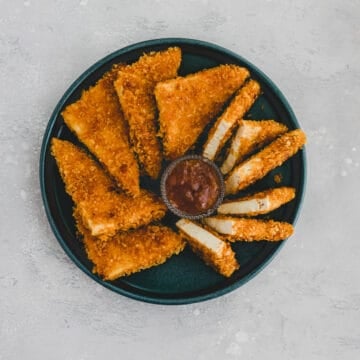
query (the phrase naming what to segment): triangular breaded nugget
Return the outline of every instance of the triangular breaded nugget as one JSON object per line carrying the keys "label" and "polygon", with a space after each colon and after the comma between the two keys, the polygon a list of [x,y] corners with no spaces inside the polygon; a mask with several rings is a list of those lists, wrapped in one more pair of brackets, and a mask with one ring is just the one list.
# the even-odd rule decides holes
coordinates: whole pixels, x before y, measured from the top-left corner
{"label": "triangular breaded nugget", "polygon": [[94,264],[93,272],[98,274],[105,280],[114,280],[122,276],[128,275],[163,263],[172,256],[180,253],[184,248],[186,243],[179,235],[169,228],[165,226],[158,226],[150,225],[131,231],[118,233],[106,242],[103,242],[90,234],[79,222],[78,229],[83,236],[83,240],[88,257]]}
{"label": "triangular breaded nugget", "polygon": [[168,80],[177,76],[177,72],[181,62],[181,49],[177,47],[173,47],[161,52],[154,52],[144,55],[136,62],[121,69],[118,74],[118,77],[114,84],[126,119],[129,125],[131,143],[146,173],[156,180],[160,171],[162,159],[161,149],[159,141],[157,137],[156,108],[156,104],[154,96],[154,87],[160,81]]}
{"label": "triangular breaded nugget", "polygon": [[165,157],[172,160],[183,155],[196,141],[205,127],[219,112],[225,103],[231,96],[243,83],[249,75],[249,70],[235,65],[221,65],[216,67],[198,72],[190,75],[159,83],[155,86],[155,95],[159,111],[160,135],[163,139],[163,144]]}
{"label": "triangular breaded nugget", "polygon": [[274,140],[279,136],[285,133],[288,129],[285,125],[273,120],[263,120],[259,121],[249,120],[241,120],[236,134],[232,140],[226,157],[221,167],[221,171],[224,175],[231,171],[233,167],[245,159],[245,158],[256,150],[260,148]]}
{"label": "triangular breaded nugget", "polygon": [[100,166],[82,150],[70,142],[53,138],[52,141],[51,151],[56,160],[61,176],[65,184],[65,190],[72,198],[83,223],[90,231],[93,236],[100,236],[105,240],[110,236],[114,235],[119,229],[123,231],[145,225],[152,221],[161,219],[165,214],[167,209],[164,203],[157,197],[153,194],[145,190],[141,190],[139,195],[135,198],[127,195],[115,186],[111,180]]}
{"label": "triangular breaded nugget", "polygon": [[80,100],[66,107],[62,114],[66,124],[98,159],[107,169],[117,182],[120,187],[129,194],[135,196],[139,195],[139,171],[138,164],[129,143],[127,126],[122,113],[116,92],[113,86],[114,78],[118,72],[119,66],[115,66],[113,70],[105,74],[103,78],[98,81],[96,85],[83,92]]}

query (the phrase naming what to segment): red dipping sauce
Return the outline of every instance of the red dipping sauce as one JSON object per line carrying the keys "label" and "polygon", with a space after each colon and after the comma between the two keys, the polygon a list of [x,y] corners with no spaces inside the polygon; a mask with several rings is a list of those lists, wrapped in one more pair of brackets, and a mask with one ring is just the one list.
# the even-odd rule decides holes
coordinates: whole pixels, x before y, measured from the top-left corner
{"label": "red dipping sauce", "polygon": [[185,215],[195,216],[210,213],[219,205],[219,200],[221,201],[223,194],[223,186],[221,173],[212,162],[199,156],[190,156],[177,160],[170,166],[165,174],[162,191],[171,210],[177,209],[176,213],[180,216]]}

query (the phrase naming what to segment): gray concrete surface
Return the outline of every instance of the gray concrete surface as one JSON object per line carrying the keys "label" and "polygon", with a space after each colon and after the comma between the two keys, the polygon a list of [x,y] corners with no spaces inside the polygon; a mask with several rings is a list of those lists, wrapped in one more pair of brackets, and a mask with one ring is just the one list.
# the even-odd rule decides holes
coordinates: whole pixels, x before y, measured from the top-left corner
{"label": "gray concrete surface", "polygon": [[[174,359],[356,359],[360,357],[360,267],[359,218],[360,132],[359,111],[360,85],[360,2],[347,0],[313,1],[226,1],[106,1],[84,0],[79,1],[39,0],[12,1],[0,0],[0,182],[0,257],[0,359]],[[142,40],[171,36],[195,38],[213,42],[237,52],[258,66],[277,84],[287,97],[308,136],[308,183],[305,201],[294,235],[271,264],[248,284],[227,295],[207,302],[175,307],[159,306],[138,302],[113,293],[97,284],[81,272],[67,257],[56,241],[47,222],[41,202],[38,178],[38,161],[42,136],[53,108],[70,83],[90,65],[112,51]]]}

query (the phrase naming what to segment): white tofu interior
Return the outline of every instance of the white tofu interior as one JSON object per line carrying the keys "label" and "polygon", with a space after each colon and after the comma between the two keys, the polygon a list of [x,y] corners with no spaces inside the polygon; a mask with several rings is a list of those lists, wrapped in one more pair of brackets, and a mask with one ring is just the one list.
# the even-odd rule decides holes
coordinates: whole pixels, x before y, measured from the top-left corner
{"label": "white tofu interior", "polygon": [[261,130],[261,126],[256,126],[252,124],[249,124],[245,121],[244,120],[241,127],[239,130],[239,135],[241,138],[252,139],[256,138]]}
{"label": "white tofu interior", "polygon": [[186,219],[181,219],[175,224],[178,228],[190,237],[210,249],[216,253],[220,252],[224,246],[224,242],[208,231],[197,224],[190,221]]}
{"label": "white tofu interior", "polygon": [[225,174],[232,170],[236,163],[238,156],[241,144],[241,126],[231,144],[230,150],[228,155],[225,160],[221,168],[222,173]]}
{"label": "white tofu interior", "polygon": [[214,160],[216,153],[220,147],[222,139],[223,139],[228,131],[229,131],[233,124],[234,123],[230,121],[226,121],[226,119],[222,119],[216,129],[213,135],[210,139],[205,148],[203,154],[203,156],[211,160]]}
{"label": "white tofu interior", "polygon": [[237,187],[241,180],[242,179],[241,170],[237,168],[235,168],[225,182],[225,190],[227,194],[236,191]]}
{"label": "white tofu interior", "polygon": [[254,213],[267,210],[270,206],[270,201],[268,197],[263,197],[265,198],[252,199],[239,201],[235,201],[227,203],[223,203],[218,209],[218,213],[227,214],[247,214]]}
{"label": "white tofu interior", "polygon": [[204,223],[212,228],[218,232],[222,234],[230,235],[234,235],[235,231],[233,225],[234,225],[234,221],[230,219],[224,219],[213,217],[209,217],[204,219]]}

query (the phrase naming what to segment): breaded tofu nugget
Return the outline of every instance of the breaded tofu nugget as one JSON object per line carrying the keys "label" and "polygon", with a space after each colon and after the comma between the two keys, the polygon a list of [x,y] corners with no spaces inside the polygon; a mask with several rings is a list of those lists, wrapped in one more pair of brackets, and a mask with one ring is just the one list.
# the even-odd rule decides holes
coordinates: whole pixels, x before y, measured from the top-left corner
{"label": "breaded tofu nugget", "polygon": [[226,142],[230,137],[234,128],[237,124],[249,110],[259,95],[261,90],[258,82],[251,79],[239,90],[234,98],[229,105],[217,120],[209,133],[208,138],[204,146],[203,152],[203,156],[210,160],[214,161],[216,157]]}
{"label": "breaded tofu nugget", "polygon": [[224,276],[229,277],[240,267],[235,257],[235,254],[228,243],[217,237],[215,235],[198,224],[187,219],[181,219],[176,224],[181,234],[189,243],[193,251],[203,259],[205,263]]}
{"label": "breaded tofu nugget", "polygon": [[271,220],[267,220],[244,218],[229,217],[221,216],[214,216],[212,217],[204,218],[202,222],[221,235],[222,238],[231,241],[244,241],[248,242],[253,241],[260,241],[264,240],[269,241],[280,241],[285,239],[292,235],[294,231],[293,225],[289,223]]}
{"label": "breaded tofu nugget", "polygon": [[218,207],[217,212],[220,214],[227,214],[247,216],[253,216],[262,214],[266,214],[280,207],[295,198],[295,188],[289,187],[279,187],[270,189],[237,199],[229,200],[225,201]]}
{"label": "breaded tofu nugget", "polygon": [[65,185],[65,190],[72,198],[75,204],[78,213],[85,227],[89,229],[92,235],[101,237],[104,240],[113,235],[119,230],[123,231],[145,225],[155,220],[161,219],[166,213],[166,205],[155,195],[145,190],[141,190],[139,196],[133,198],[117,188],[101,167],[84,151],[70,142],[53,138],[52,141],[51,151],[56,160],[60,173]]}
{"label": "breaded tofu nugget", "polygon": [[65,123],[76,135],[107,169],[109,173],[113,176],[119,186],[127,193],[133,196],[137,196],[140,192],[139,183],[139,170],[137,161],[129,143],[127,126],[125,121],[113,83],[118,71],[121,66],[115,66],[111,71],[107,73],[98,81],[96,85],[83,92],[80,100],[66,107],[62,113]]}
{"label": "breaded tofu nugget", "polygon": [[235,65],[221,65],[216,67],[208,69],[192,74],[163,82],[158,83],[155,88],[155,95],[159,113],[160,135],[162,138],[165,157],[170,160],[176,159],[181,156],[192,147],[205,127],[220,111],[226,102],[233,94],[244,82],[249,75],[249,70]]}
{"label": "breaded tofu nugget", "polygon": [[258,121],[250,120],[239,120],[239,126],[234,137],[231,142],[225,159],[221,167],[221,171],[224,175],[231,171],[233,167],[242,161],[248,156],[258,149],[266,145],[281,135],[288,131],[287,126],[273,120],[262,120]]}
{"label": "breaded tofu nugget", "polygon": [[86,228],[78,224],[78,229],[83,238],[83,240],[88,257],[94,264],[93,271],[106,280],[114,280],[120,277],[128,275],[162,264],[172,256],[180,253],[184,249],[186,242],[176,232],[165,226],[160,226],[150,225],[126,232],[121,232],[110,238],[108,241],[104,242],[93,236],[89,232]]}
{"label": "breaded tofu nugget", "polygon": [[305,133],[300,128],[292,131],[285,133],[265,147],[265,148],[234,168],[225,181],[225,190],[226,194],[234,194],[238,191],[243,189],[264,177],[267,174],[272,170],[281,165],[303,147],[306,141]]}
{"label": "breaded tofu nugget", "polygon": [[172,47],[164,51],[154,52],[143,55],[137,62],[120,69],[117,79],[114,84],[124,113],[129,126],[131,142],[141,164],[148,175],[154,179],[158,177],[161,168],[162,156],[160,144],[157,135],[158,130],[156,102],[154,96],[154,87],[158,82],[174,78],[177,74],[181,61],[181,49],[177,47]]}

